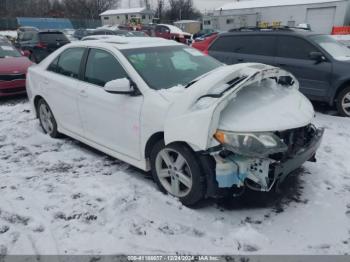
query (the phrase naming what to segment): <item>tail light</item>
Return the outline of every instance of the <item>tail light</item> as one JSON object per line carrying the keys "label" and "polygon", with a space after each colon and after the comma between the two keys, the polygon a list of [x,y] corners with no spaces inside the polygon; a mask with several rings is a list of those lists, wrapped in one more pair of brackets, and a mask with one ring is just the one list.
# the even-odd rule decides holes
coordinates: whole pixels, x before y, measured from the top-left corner
{"label": "tail light", "polygon": [[35,46],[38,48],[43,48],[41,49],[47,48],[47,44],[43,43],[44,42],[40,42]]}
{"label": "tail light", "polygon": [[206,49],[202,52],[206,55],[209,55],[209,51],[210,50]]}

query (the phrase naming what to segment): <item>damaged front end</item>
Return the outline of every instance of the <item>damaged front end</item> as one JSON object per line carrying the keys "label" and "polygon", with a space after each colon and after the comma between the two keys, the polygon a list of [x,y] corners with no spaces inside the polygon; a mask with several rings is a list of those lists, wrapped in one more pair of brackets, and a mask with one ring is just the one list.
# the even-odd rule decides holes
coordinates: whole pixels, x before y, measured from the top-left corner
{"label": "damaged front end", "polygon": [[247,187],[253,190],[266,192],[270,191],[277,182],[282,182],[286,176],[298,168],[306,161],[315,161],[315,154],[321,142],[323,134],[323,129],[317,129],[311,124],[307,126],[291,130],[271,133],[241,134],[224,134],[221,130],[215,134],[215,138],[222,144],[209,154],[215,159],[215,179],[214,183],[218,189],[242,188]]}
{"label": "damaged front end", "polygon": [[198,154],[207,177],[207,196],[215,196],[220,189],[241,189],[247,187],[259,191],[270,191],[277,181],[283,181],[288,174],[297,169],[306,161],[315,161],[315,154],[321,142],[324,130],[316,128],[312,123],[315,113],[312,105],[308,99],[299,92],[299,84],[296,78],[286,71],[273,67],[261,64],[240,64],[220,68],[200,79],[189,89],[170,107],[165,124],[165,143],[168,144],[179,141],[184,142],[191,146]]}

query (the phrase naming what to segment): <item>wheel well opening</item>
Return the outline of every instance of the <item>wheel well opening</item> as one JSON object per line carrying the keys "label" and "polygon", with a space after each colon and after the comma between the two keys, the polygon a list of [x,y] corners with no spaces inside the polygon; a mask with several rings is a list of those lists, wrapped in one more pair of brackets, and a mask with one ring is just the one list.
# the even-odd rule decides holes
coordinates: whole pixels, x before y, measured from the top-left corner
{"label": "wheel well opening", "polygon": [[38,118],[38,109],[37,111],[38,104],[41,99],[44,99],[40,96],[36,96],[34,99],[35,113]]}
{"label": "wheel well opening", "polygon": [[153,134],[147,142],[145,149],[145,158],[149,158],[151,154],[151,152],[154,146],[158,141],[163,140],[164,140],[164,134],[163,132],[160,132]]}
{"label": "wheel well opening", "polygon": [[350,80],[349,80],[345,82],[338,88],[334,97],[334,101],[337,101],[338,97],[338,96],[345,88],[350,87]]}

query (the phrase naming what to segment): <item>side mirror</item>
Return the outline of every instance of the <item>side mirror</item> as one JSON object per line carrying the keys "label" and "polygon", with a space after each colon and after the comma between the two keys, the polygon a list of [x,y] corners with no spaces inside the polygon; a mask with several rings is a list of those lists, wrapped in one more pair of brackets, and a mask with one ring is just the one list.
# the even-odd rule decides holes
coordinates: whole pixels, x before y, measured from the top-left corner
{"label": "side mirror", "polygon": [[131,84],[130,80],[129,80],[126,78],[120,78],[122,79],[118,79],[107,82],[104,87],[104,90],[109,93],[116,94],[132,95],[135,94],[135,91]]}
{"label": "side mirror", "polygon": [[320,52],[311,52],[309,56],[310,58],[311,59],[316,61],[317,62],[322,62],[326,60],[326,59],[322,53]]}

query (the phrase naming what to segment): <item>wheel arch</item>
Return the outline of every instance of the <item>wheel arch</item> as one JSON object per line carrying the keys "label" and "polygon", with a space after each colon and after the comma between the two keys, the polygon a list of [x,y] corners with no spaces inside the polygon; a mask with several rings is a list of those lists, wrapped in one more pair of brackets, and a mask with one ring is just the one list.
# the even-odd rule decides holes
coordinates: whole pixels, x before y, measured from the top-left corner
{"label": "wheel arch", "polygon": [[36,117],[38,118],[38,104],[41,99],[45,100],[42,96],[38,95],[36,95],[33,101],[35,112]]}
{"label": "wheel arch", "polygon": [[[158,133],[154,133],[148,140],[145,147],[145,152],[144,152],[146,160],[147,159],[149,159],[152,150],[154,146],[158,141],[162,140],[165,142],[164,136],[164,132],[156,132]],[[176,144],[181,144],[186,146],[192,150],[195,154],[197,148],[192,144],[188,143],[184,141],[176,141],[172,142],[165,145]]]}
{"label": "wheel arch", "polygon": [[154,133],[148,140],[145,147],[145,152],[144,152],[146,160],[147,159],[150,157],[151,153],[152,150],[154,146],[158,141],[163,140],[164,140],[164,132],[156,132],[158,133]]}
{"label": "wheel arch", "polygon": [[332,101],[329,102],[331,102],[330,104],[332,105],[337,102],[337,100],[339,93],[343,90],[348,87],[350,87],[350,79],[346,79],[348,80],[343,81],[338,87],[335,92],[333,98],[332,96]]}

